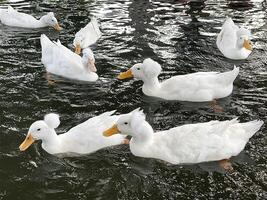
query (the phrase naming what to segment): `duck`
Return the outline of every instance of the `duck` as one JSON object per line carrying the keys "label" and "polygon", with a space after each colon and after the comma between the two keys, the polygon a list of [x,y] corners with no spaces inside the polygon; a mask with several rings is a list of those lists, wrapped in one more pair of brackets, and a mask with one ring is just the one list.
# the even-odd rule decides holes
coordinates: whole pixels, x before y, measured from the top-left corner
{"label": "duck", "polygon": [[138,63],[125,72],[121,73],[117,78],[121,80],[134,77],[135,78],[143,81],[142,91],[146,95],[156,97],[167,100],[174,100],[194,102],[204,102],[211,101],[229,96],[233,90],[233,83],[239,72],[239,68],[234,66],[233,70],[222,73],[214,72],[200,72],[192,73],[184,75],[178,75],[162,81],[157,80],[160,73],[162,69],[160,64],[150,58],[146,58],[142,63]]}
{"label": "duck", "polygon": [[[237,118],[224,121],[213,120],[208,122],[182,125],[166,130],[155,132],[149,123],[145,120],[145,114],[139,108],[130,113],[120,116],[117,122],[112,126],[103,132],[104,136],[109,137],[118,134],[131,136],[129,144],[131,153],[139,157],[158,159],[174,165],[183,164],[193,164],[214,161],[222,161],[222,168],[232,156],[237,156],[242,151],[249,140],[260,128],[264,122],[260,120],[256,120],[243,123],[240,123]],[[229,165],[225,165],[228,169]]]}
{"label": "duck", "polygon": [[93,53],[90,49],[83,49],[83,57],[76,54],[66,47],[62,45],[60,41],[53,42],[43,33],[40,38],[42,50],[42,56],[41,61],[45,67],[47,72],[54,74],[71,79],[82,81],[87,81],[92,82],[97,80],[98,76],[96,73],[97,70],[94,63],[95,61]]}
{"label": "duck", "polygon": [[54,155],[69,156],[78,156],[91,153],[104,148],[116,145],[123,144],[128,141],[124,137],[126,136],[118,135],[108,138],[103,136],[102,132],[118,120],[119,115],[111,115],[116,111],[108,111],[110,112],[105,112],[97,116],[93,117],[82,123],[72,128],[66,132],[58,135],[55,130],[60,124],[60,119],[58,114],[54,113],[50,113],[44,116],[44,120],[39,120],[32,123],[29,129],[26,137],[19,147],[20,151],[24,151],[28,149],[36,140],[41,140],[41,146],[44,150],[50,154]]}
{"label": "duck", "polygon": [[227,58],[235,60],[242,60],[248,58],[252,51],[252,45],[250,40],[251,34],[249,30],[242,27],[241,28],[236,25],[230,17],[227,17],[224,23],[220,32],[217,37],[216,43],[218,48],[223,55]]}
{"label": "duck", "polygon": [[26,28],[35,28],[52,27],[56,30],[58,31],[62,30],[56,18],[55,17],[53,12],[50,12],[40,18],[39,20],[28,14],[16,11],[13,7],[9,6],[8,7],[7,9],[0,9],[0,19],[1,23],[6,25],[8,26]]}
{"label": "duck", "polygon": [[81,53],[81,49],[88,48],[93,44],[101,37],[102,33],[99,28],[99,26],[96,18],[93,18],[90,23],[89,23],[83,28],[78,31],[75,35],[75,37],[73,41],[73,44],[75,48],[75,53],[79,54],[78,55]]}

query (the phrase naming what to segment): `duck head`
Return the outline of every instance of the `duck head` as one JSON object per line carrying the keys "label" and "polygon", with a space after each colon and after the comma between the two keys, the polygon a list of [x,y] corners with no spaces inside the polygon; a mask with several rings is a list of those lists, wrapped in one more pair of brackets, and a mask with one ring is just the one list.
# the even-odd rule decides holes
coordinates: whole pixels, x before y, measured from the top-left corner
{"label": "duck head", "polygon": [[27,135],[25,139],[21,144],[19,147],[20,151],[24,151],[30,147],[36,140],[47,140],[55,133],[54,129],[58,127],[60,123],[59,117],[57,114],[51,113],[44,117],[44,120],[39,120],[33,123],[30,127]]}
{"label": "duck head", "polygon": [[241,27],[239,31],[237,31],[237,47],[240,48],[244,48],[250,51],[252,51],[252,45],[250,40],[249,39],[250,35],[251,35],[249,31],[246,29],[242,28]]}
{"label": "duck head", "polygon": [[96,72],[97,70],[95,64],[95,60],[94,55],[91,49],[89,48],[85,48],[83,51],[83,55],[82,59],[83,65],[87,68],[92,72]]}
{"label": "duck head", "polygon": [[121,73],[118,77],[118,79],[123,79],[135,77],[136,78],[144,81],[148,79],[152,79],[157,77],[161,72],[162,69],[160,65],[155,61],[149,58],[146,59],[142,62],[144,63],[138,63],[125,72]]}
{"label": "duck head", "polygon": [[55,17],[53,12],[49,12],[49,13],[42,17],[41,20],[46,24],[51,27],[52,27],[56,30],[58,31],[62,30],[62,26],[61,28],[56,18]]}
{"label": "duck head", "polygon": [[110,128],[103,132],[103,135],[107,137],[111,136],[115,134],[129,135],[130,136],[135,137],[137,136],[137,132],[141,132],[139,131],[135,131],[138,129],[142,129],[144,124],[144,123],[148,123],[145,121],[145,116],[143,112],[139,108],[129,113],[124,115],[120,117],[116,123]]}

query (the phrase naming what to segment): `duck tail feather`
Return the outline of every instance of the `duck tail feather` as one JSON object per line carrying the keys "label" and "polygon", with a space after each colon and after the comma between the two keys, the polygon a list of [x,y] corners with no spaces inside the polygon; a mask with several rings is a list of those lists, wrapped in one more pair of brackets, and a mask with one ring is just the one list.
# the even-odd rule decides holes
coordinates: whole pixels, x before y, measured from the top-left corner
{"label": "duck tail feather", "polygon": [[260,130],[261,126],[265,123],[263,121],[259,120],[255,120],[253,121],[248,122],[244,123],[241,123],[242,127],[245,129],[246,133],[249,138],[253,136],[256,132]]}
{"label": "duck tail feather", "polygon": [[225,84],[225,85],[232,84],[238,75],[239,73],[239,67],[234,66],[234,69],[233,70],[221,73],[218,73],[218,77],[219,81]]}

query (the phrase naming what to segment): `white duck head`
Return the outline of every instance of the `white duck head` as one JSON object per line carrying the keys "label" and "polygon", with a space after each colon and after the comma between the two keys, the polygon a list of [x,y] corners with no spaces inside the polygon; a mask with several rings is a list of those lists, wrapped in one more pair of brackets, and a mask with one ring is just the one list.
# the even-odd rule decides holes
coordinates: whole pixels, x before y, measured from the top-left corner
{"label": "white duck head", "polygon": [[62,30],[62,29],[59,24],[56,18],[55,17],[53,12],[49,12],[49,13],[43,16],[43,18],[42,16],[40,20],[48,26],[50,26],[57,30],[58,31]]}
{"label": "white duck head", "polygon": [[155,61],[149,58],[146,59],[142,62],[144,63],[138,63],[125,72],[121,73],[118,77],[118,79],[124,79],[134,77],[141,80],[145,82],[153,79],[157,78],[159,74],[160,74],[162,69],[160,65]]}
{"label": "white duck head", "polygon": [[115,134],[119,134],[132,136],[134,138],[140,138],[145,141],[147,137],[148,138],[153,134],[153,130],[149,123],[145,120],[145,116],[143,112],[138,108],[130,113],[122,116],[118,119],[117,123],[115,124],[110,128],[103,132],[103,135],[107,137],[111,136]]}
{"label": "white duck head", "polygon": [[33,144],[35,140],[38,140],[47,141],[52,138],[56,135],[56,133],[54,129],[58,127],[60,123],[59,116],[59,115],[52,113],[48,114],[44,117],[44,120],[39,120],[34,122],[30,127],[27,135],[25,139],[21,144],[18,148],[22,151],[24,151],[28,148]]}
{"label": "white duck head", "polygon": [[97,70],[95,64],[95,60],[94,55],[91,49],[90,48],[87,48],[83,49],[83,55],[82,60],[84,67],[89,69],[92,72],[96,72]]}
{"label": "white duck head", "polygon": [[236,35],[237,33],[237,45],[236,43],[237,48],[242,49],[240,48],[244,48],[250,51],[252,51],[252,47],[251,43],[249,39],[251,34],[247,29],[241,28],[237,31]]}

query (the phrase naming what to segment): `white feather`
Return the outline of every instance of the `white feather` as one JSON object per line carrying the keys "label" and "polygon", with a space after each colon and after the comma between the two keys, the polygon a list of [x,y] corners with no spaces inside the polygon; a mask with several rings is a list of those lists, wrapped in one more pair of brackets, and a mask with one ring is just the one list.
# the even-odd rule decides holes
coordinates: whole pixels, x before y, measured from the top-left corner
{"label": "white feather", "polygon": [[51,41],[46,35],[42,34],[40,38],[41,42],[42,50],[42,58],[41,60],[45,67],[48,72],[68,78],[83,81],[95,81],[98,79],[98,75],[94,72],[90,71],[91,70],[86,67],[85,68],[83,61],[81,57],[70,50],[64,46],[58,41],[57,43]]}
{"label": "white feather", "polygon": [[117,121],[120,116],[118,115],[111,115],[116,111],[110,111],[91,118],[80,124],[72,128],[64,134],[57,135],[54,129],[60,124],[59,117],[57,114],[51,113],[45,116],[43,120],[39,120],[33,123],[30,127],[28,133],[32,135],[36,140],[42,140],[42,148],[46,151],[51,154],[60,154],[64,156],[75,155],[88,154],[103,148],[115,145],[122,144],[126,136],[123,136],[119,134],[108,137],[103,136],[103,131],[110,127]]}
{"label": "white feather", "polygon": [[240,36],[245,36],[246,40],[250,39],[251,35],[250,31],[242,27],[241,28],[237,27],[231,18],[227,17],[224,23],[220,32],[217,37],[216,44],[218,48],[225,57],[228,58],[232,59],[237,60],[245,59],[250,55],[251,51],[243,47],[239,43],[243,42],[241,41],[240,40]]}
{"label": "white feather", "polygon": [[18,27],[29,28],[39,28],[51,26],[54,26],[55,24],[47,24],[45,18],[51,19],[53,17],[57,24],[57,21],[55,17],[54,18],[54,13],[52,12],[49,13],[40,18],[39,20],[28,14],[19,12],[14,9],[10,6],[9,5],[7,9],[0,9],[0,22],[8,26]]}
{"label": "white feather", "polygon": [[215,72],[200,72],[183,75],[178,75],[162,81],[160,82],[157,77],[161,71],[161,66],[156,62],[149,58],[144,60],[143,64],[135,64],[131,69],[133,76],[140,79],[144,82],[142,89],[143,93],[149,96],[152,96],[168,100],[175,100],[196,102],[200,102],[211,101],[215,99],[223,98],[228,96],[232,93],[233,87],[233,83],[239,72],[239,68],[234,67],[234,69],[230,71],[221,73]]}
{"label": "white feather", "polygon": [[[154,133],[153,129],[145,119],[142,113],[136,111],[131,113],[132,122],[130,130],[124,129],[127,133],[120,130],[121,134],[125,134],[129,133],[132,137],[130,144],[130,149],[133,154],[141,157],[154,158],[163,160],[173,164],[192,163],[196,163],[228,159],[239,154],[244,148],[250,137],[254,135],[259,130],[263,123],[262,121],[253,121],[244,123],[240,123],[237,119],[222,121],[212,121],[203,123],[189,124],[184,125],[172,128],[168,130],[160,131]],[[128,116],[121,116],[118,121],[118,127],[120,127],[120,123],[127,121]]]}
{"label": "white feather", "polygon": [[59,115],[54,113],[50,113],[50,114],[45,115],[44,120],[46,124],[50,127],[54,129],[58,127],[60,124],[60,122]]}
{"label": "white feather", "polygon": [[89,23],[83,28],[75,34],[75,38],[74,39],[73,44],[75,47],[78,42],[81,47],[83,49],[88,47],[95,43],[101,36],[102,34],[99,28],[99,26],[97,20],[94,18],[93,18],[90,23]]}
{"label": "white feather", "polygon": [[160,64],[150,58],[148,58],[144,60],[143,63],[143,69],[145,74],[150,77],[154,77],[158,76],[161,72],[162,68],[161,68]]}

